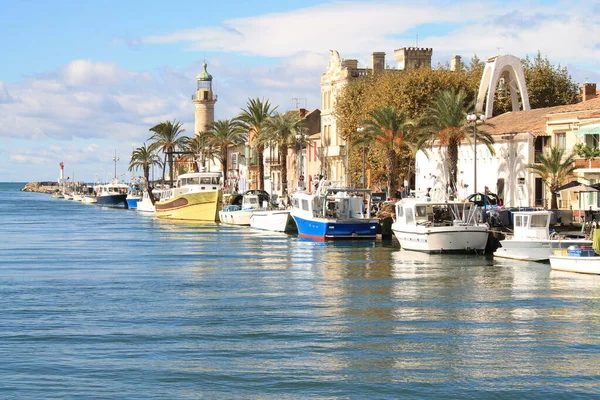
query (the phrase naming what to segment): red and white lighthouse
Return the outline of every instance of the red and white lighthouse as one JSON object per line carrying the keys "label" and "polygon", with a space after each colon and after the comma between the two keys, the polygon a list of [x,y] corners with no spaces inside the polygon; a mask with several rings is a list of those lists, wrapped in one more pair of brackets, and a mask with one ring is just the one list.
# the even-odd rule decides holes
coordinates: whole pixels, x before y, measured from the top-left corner
{"label": "red and white lighthouse", "polygon": [[64,184],[64,163],[61,161],[59,165],[60,165],[60,169],[59,184]]}

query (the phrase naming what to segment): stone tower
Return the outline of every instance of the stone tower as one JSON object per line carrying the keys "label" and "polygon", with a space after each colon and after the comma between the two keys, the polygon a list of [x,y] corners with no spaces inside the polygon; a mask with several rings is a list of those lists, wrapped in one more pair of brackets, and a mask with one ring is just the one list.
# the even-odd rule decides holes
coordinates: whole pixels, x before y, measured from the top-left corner
{"label": "stone tower", "polygon": [[394,57],[398,64],[398,70],[405,70],[419,68],[431,68],[431,63],[433,48],[426,48],[408,47],[394,50]]}
{"label": "stone tower", "polygon": [[195,117],[194,134],[197,135],[201,132],[207,132],[214,121],[214,106],[217,100],[217,96],[213,94],[212,85],[212,76],[208,73],[206,61],[202,65],[202,71],[197,77],[197,86],[196,93],[191,97],[195,106]]}

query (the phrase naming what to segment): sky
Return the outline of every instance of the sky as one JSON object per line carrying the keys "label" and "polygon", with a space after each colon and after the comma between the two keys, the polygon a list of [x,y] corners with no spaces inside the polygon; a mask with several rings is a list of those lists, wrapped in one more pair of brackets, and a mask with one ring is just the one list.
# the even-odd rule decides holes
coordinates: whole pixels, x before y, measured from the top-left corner
{"label": "sky", "polygon": [[187,137],[193,135],[194,109],[191,99],[202,64],[206,60],[218,100],[215,106],[215,119],[234,118],[251,98],[261,97],[278,106],[278,112],[299,107],[320,108],[320,78],[327,68],[330,48],[339,51],[341,58],[357,59],[360,67],[370,67],[371,52],[385,51],[387,65],[397,67],[392,53],[396,48],[416,46],[433,48],[433,64],[446,63],[455,54],[468,61],[476,54],[482,60],[502,53],[523,57],[540,52],[556,65],[566,66],[575,82],[600,82],[600,1],[458,1],[424,0],[322,1],[312,0],[208,1],[102,0],[0,0],[0,182],[57,181],[60,161],[65,163],[65,175],[78,181],[107,180],[115,174],[115,154],[117,175],[122,179],[132,178],[127,170],[132,150],[148,140],[151,127],[166,120],[182,122]]}

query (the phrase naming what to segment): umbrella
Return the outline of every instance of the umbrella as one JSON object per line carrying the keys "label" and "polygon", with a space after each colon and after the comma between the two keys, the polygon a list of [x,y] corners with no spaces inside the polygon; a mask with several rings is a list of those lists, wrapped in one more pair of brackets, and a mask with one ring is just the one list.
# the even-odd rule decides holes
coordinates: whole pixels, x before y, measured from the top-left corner
{"label": "umbrella", "polygon": [[[570,204],[571,200],[571,193],[584,193],[599,192],[599,190],[587,185],[582,184],[578,184],[580,185],[564,188],[566,189],[559,190],[562,199],[564,191],[568,193],[569,201]],[[578,210],[581,210],[581,196],[578,196]]]}

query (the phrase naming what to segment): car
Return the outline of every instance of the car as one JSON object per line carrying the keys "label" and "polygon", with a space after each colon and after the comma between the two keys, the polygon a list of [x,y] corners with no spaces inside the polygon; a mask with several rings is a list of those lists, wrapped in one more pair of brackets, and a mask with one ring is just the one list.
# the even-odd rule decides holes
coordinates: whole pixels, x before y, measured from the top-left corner
{"label": "car", "polygon": [[476,193],[471,195],[467,197],[467,201],[472,202],[479,207],[497,207],[499,204],[499,200],[498,196],[494,193],[489,192],[487,193]]}
{"label": "car", "polygon": [[264,199],[268,202],[270,201],[270,197],[269,193],[263,190],[259,190],[253,189],[251,190],[247,190],[242,194],[247,195],[257,195],[259,196],[259,200],[261,203]]}

